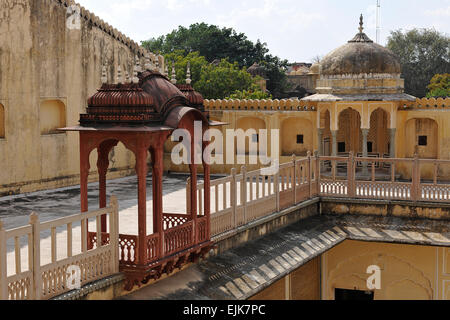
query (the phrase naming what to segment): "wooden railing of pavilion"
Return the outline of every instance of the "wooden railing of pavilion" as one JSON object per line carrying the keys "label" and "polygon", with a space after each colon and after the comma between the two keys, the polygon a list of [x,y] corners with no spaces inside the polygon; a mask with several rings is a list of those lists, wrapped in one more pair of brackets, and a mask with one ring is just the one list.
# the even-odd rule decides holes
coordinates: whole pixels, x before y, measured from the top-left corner
{"label": "wooden railing of pavilion", "polygon": [[[355,158],[352,153],[347,157],[323,157],[313,156],[309,153],[306,158],[293,160],[280,166],[279,171],[271,175],[264,175],[261,170],[246,172],[245,165],[238,175],[233,168],[231,176],[211,181],[211,236],[216,236],[233,230],[238,227],[316,197],[327,197],[365,199],[401,200],[427,202],[445,202],[450,203],[450,160],[437,160],[413,158],[405,159],[373,158]],[[431,175],[427,180],[421,173],[421,169],[426,167],[431,171]],[[197,190],[199,199],[203,198],[204,186],[200,184]]]}

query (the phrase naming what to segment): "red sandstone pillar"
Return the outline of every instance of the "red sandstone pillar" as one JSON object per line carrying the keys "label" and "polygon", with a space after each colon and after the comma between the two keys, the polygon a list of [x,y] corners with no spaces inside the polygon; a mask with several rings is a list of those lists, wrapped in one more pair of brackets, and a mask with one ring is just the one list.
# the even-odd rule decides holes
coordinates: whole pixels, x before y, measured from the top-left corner
{"label": "red sandstone pillar", "polygon": [[153,209],[153,233],[160,233],[159,250],[159,254],[161,258],[164,254],[164,241],[163,236],[164,232],[163,221],[163,193],[162,189],[163,181],[163,145],[157,145],[152,151],[152,160],[153,164],[152,171]]}
{"label": "red sandstone pillar", "polygon": [[[113,147],[119,143],[114,140],[109,140],[104,142],[97,148],[98,156],[97,166],[98,170],[99,178],[99,208],[104,208],[107,206],[106,191],[106,178],[107,172],[109,165],[109,154]],[[107,232],[107,215],[103,215],[101,218],[101,228],[102,232]]]}
{"label": "red sandstone pillar", "polygon": [[86,140],[81,132],[80,137],[80,194],[81,212],[88,212],[88,179],[90,166],[89,159],[89,155],[90,151],[86,145]]}
{"label": "red sandstone pillar", "polygon": [[146,178],[148,170],[147,165],[147,148],[141,145],[138,148],[136,156],[136,171],[138,179],[138,264],[145,264],[147,259],[146,252],[146,240],[147,236],[146,215]]}

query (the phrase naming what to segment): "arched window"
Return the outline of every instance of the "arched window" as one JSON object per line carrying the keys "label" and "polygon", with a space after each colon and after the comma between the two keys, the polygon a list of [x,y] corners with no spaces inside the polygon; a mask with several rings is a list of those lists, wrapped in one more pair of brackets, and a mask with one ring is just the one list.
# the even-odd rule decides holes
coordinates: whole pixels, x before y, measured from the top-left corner
{"label": "arched window", "polygon": [[5,112],[4,107],[1,103],[0,105],[0,139],[4,139],[5,137],[5,121],[6,123],[5,116]]}
{"label": "arched window", "polygon": [[41,103],[40,112],[40,127],[41,135],[57,134],[62,132],[57,131],[58,128],[66,127],[66,116],[65,107],[64,103],[58,100],[46,100]]}

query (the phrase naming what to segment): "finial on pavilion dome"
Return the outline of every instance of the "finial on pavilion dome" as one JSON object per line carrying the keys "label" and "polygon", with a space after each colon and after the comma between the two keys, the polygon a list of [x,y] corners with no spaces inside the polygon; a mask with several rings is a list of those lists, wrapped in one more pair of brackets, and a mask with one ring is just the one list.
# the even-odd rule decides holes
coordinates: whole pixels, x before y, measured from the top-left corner
{"label": "finial on pavilion dome", "polygon": [[165,64],[164,75],[165,76],[168,78],[169,76],[168,66],[169,65]]}
{"label": "finial on pavilion dome", "polygon": [[190,64],[190,63],[189,61],[187,65],[186,80],[186,84],[190,85],[192,81],[191,80]]}
{"label": "finial on pavilion dome", "polygon": [[142,72],[142,69],[140,65],[140,60],[138,56],[136,54],[135,59],[135,70],[138,72]]}
{"label": "finial on pavilion dome", "polygon": [[151,60],[150,55],[151,54],[147,53],[145,55],[145,70],[152,71],[153,69],[152,63]]}
{"label": "finial on pavilion dome", "polygon": [[176,84],[177,83],[176,74],[175,68],[175,64],[172,60],[172,75],[171,82],[172,84]]}
{"label": "finial on pavilion dome", "polygon": [[360,33],[363,33],[364,27],[363,28],[364,23],[363,20],[363,16],[361,13],[360,17],[360,21],[359,25],[360,25],[359,29]]}
{"label": "finial on pavilion dome", "polygon": [[155,60],[154,71],[159,72],[160,72],[159,64],[159,60],[157,56],[155,56]]}
{"label": "finial on pavilion dome", "polygon": [[122,72],[120,64],[117,69],[117,80],[116,78],[117,84],[121,84],[123,81],[122,76]]}
{"label": "finial on pavilion dome", "polygon": [[102,84],[106,84],[108,81],[107,73],[107,69],[105,65],[102,67],[102,71],[101,80]]}
{"label": "finial on pavilion dome", "polygon": [[136,65],[134,67],[133,74],[132,83],[137,84],[139,83],[138,72],[139,72],[138,69],[140,69],[140,66]]}

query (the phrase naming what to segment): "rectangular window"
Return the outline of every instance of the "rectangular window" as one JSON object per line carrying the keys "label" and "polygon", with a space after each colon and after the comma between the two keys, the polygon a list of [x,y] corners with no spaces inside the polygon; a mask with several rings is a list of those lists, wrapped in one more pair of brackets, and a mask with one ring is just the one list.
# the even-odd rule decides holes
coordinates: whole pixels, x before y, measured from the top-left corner
{"label": "rectangular window", "polygon": [[372,153],[373,151],[373,142],[367,142],[367,147],[368,153]]}
{"label": "rectangular window", "polygon": [[338,145],[338,153],[345,153],[346,151],[346,146],[345,142],[339,142]]}
{"label": "rectangular window", "polygon": [[427,146],[427,136],[419,136],[418,145],[421,146]]}
{"label": "rectangular window", "polygon": [[304,144],[304,135],[297,135],[297,144]]}
{"label": "rectangular window", "polygon": [[370,291],[351,290],[341,289],[336,288],[335,291],[335,300],[338,301],[373,301],[374,299],[374,292]]}

